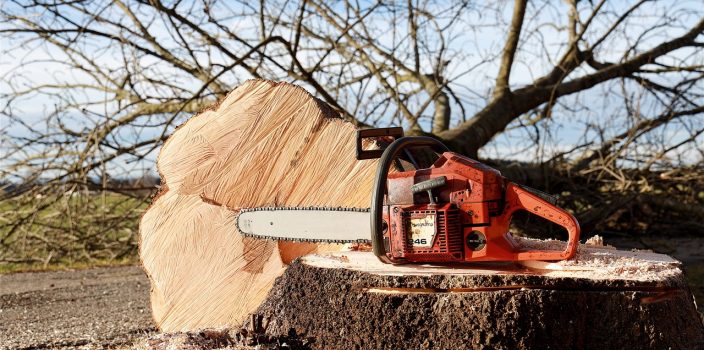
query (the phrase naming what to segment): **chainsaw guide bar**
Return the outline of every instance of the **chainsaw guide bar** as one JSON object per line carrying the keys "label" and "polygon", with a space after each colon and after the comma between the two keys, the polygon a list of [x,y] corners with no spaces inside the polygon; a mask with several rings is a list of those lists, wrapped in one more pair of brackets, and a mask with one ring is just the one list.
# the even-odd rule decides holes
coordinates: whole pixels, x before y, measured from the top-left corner
{"label": "chainsaw guide bar", "polygon": [[259,207],[253,208],[241,209],[237,218],[237,228],[243,236],[264,239],[304,242],[327,243],[371,243],[369,208],[328,207]]}

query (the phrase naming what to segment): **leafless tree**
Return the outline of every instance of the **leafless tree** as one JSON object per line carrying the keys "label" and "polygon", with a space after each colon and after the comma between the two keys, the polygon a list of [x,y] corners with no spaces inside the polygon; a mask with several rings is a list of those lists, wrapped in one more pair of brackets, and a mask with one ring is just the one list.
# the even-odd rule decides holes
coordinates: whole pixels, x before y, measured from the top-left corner
{"label": "leafless tree", "polygon": [[[185,1],[119,0],[111,2],[84,0],[9,0],[0,5],[2,47],[1,176],[9,185],[0,203],[6,211],[0,218],[0,241],[4,246],[24,240],[47,241],[37,256],[65,255],[73,248],[46,238],[60,233],[94,259],[85,243],[112,232],[101,244],[108,246],[118,240],[134,240],[135,218],[144,207],[146,193],[113,186],[114,178],[139,176],[152,167],[158,146],[189,116],[217,100],[245,79],[262,78],[300,83],[351,121],[370,126],[403,125],[410,133],[435,135],[457,151],[476,157],[519,157],[542,164],[560,163],[560,171],[614,181],[618,190],[627,187],[649,188],[632,171],[667,171],[685,168],[701,169],[704,102],[704,8],[696,2],[635,1],[630,4],[603,1],[501,1],[489,4],[483,2],[424,0],[359,2],[310,0],[234,1],[200,0]],[[79,201],[64,193],[101,193],[100,202],[83,195]],[[74,225],[75,214],[98,215]],[[111,259],[128,253],[112,252],[102,257]],[[605,215],[592,209],[587,216]],[[5,256],[0,252],[0,259],[28,259]]]}

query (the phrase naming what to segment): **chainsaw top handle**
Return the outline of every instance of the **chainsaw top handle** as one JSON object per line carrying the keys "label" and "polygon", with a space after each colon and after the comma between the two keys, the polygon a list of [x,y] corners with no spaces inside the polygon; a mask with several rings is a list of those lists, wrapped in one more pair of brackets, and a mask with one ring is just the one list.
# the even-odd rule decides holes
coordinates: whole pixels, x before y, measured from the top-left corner
{"label": "chainsaw top handle", "polygon": [[380,158],[375,179],[370,208],[371,226],[371,239],[374,254],[384,263],[392,263],[387,256],[383,238],[384,231],[383,218],[382,219],[384,196],[387,189],[387,182],[388,172],[391,165],[403,150],[410,147],[430,147],[435,151],[440,153],[450,151],[441,141],[430,137],[418,136],[398,138],[394,141],[385,149]]}

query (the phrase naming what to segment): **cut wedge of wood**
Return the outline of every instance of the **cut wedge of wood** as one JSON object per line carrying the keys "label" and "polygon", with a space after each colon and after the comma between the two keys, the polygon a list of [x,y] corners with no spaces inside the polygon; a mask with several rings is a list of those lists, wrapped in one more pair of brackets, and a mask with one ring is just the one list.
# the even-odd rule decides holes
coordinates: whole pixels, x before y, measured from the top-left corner
{"label": "cut wedge of wood", "polygon": [[236,230],[235,221],[238,209],[268,206],[316,206],[369,207],[375,160],[356,161],[355,126],[342,119],[328,106],[298,86],[254,79],[238,87],[218,104],[190,119],[174,132],[161,149],[157,163],[163,189],[142,218],[140,229],[140,254],[144,268],[151,280],[152,309],[157,326],[163,331],[177,331],[240,324],[265,297],[275,278],[281,274],[285,265],[300,256],[315,252],[345,249],[340,245],[261,241],[242,238]]}

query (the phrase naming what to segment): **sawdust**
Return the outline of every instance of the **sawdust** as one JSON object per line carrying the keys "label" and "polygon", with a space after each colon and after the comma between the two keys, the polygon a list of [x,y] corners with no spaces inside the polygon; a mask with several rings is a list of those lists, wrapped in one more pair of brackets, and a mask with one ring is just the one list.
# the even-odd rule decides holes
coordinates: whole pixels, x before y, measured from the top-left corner
{"label": "sawdust", "polygon": [[611,246],[607,245],[604,244],[604,239],[600,235],[596,235],[586,240],[585,245],[600,247],[606,247],[615,248]]}
{"label": "sawdust", "polygon": [[[644,281],[653,281],[681,276],[680,262],[665,255],[657,254],[647,250],[639,250],[623,251],[604,244],[602,237],[596,236],[579,245],[576,255],[573,259],[555,262],[545,265],[547,269],[556,270],[556,274],[566,270],[571,272],[576,276],[583,275],[590,278],[623,278]],[[566,242],[555,240],[542,240],[513,237],[524,249],[551,250],[563,250]]]}

